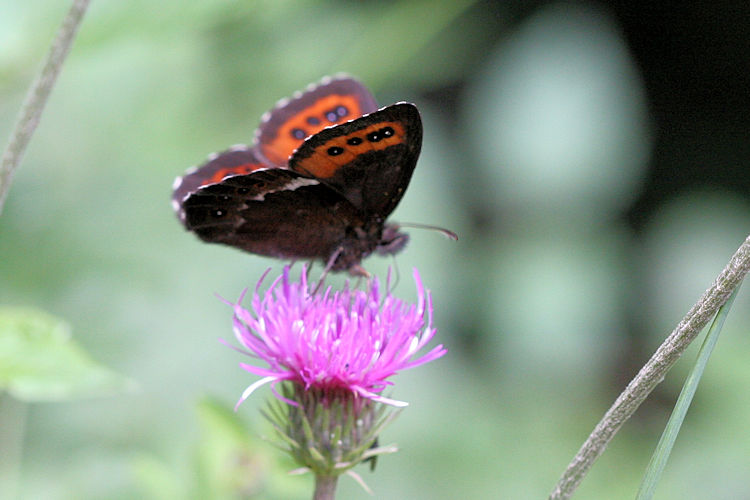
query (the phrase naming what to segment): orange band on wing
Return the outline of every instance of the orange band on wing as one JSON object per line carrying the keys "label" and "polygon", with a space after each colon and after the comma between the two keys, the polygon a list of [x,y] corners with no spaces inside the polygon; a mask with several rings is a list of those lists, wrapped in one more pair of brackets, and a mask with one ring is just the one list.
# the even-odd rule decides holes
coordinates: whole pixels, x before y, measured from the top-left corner
{"label": "orange band on wing", "polygon": [[262,153],[268,160],[277,165],[286,163],[294,150],[300,146],[305,138],[318,132],[326,127],[340,123],[360,117],[363,113],[357,97],[353,95],[328,95],[319,99],[312,105],[300,111],[279,127],[276,137],[261,146]]}
{"label": "orange band on wing", "polygon": [[262,168],[266,165],[255,163],[250,163],[246,164],[240,165],[220,169],[213,173],[213,175],[202,182],[201,186],[218,183],[226,177],[232,175],[240,175],[249,173],[260,168]]}
{"label": "orange band on wing", "polygon": [[401,122],[390,122],[377,123],[347,135],[336,137],[318,146],[310,156],[301,160],[294,165],[294,170],[312,175],[318,178],[331,178],[340,167],[353,161],[358,155],[374,150],[381,150],[394,145],[405,143],[405,128]]}

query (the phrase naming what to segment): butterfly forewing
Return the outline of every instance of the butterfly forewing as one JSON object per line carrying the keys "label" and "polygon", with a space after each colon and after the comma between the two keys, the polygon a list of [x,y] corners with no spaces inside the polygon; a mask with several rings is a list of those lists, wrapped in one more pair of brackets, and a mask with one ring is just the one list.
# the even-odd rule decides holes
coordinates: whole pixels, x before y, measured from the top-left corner
{"label": "butterfly forewing", "polygon": [[394,210],[407,187],[417,162],[421,147],[422,127],[420,116],[415,105],[408,103],[397,103],[347,123],[326,129],[311,137],[295,152],[289,162],[289,168],[294,171],[317,178],[337,191],[366,214],[375,214],[384,218]]}

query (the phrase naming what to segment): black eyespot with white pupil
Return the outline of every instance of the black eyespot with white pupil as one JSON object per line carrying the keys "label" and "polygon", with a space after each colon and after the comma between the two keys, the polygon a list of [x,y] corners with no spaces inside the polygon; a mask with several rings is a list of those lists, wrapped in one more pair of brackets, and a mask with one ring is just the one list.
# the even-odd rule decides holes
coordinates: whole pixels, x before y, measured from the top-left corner
{"label": "black eyespot with white pupil", "polygon": [[379,130],[371,132],[366,136],[368,141],[373,142],[378,142],[385,138],[392,137],[395,133],[394,128],[388,126],[379,129]]}
{"label": "black eyespot with white pupil", "polygon": [[220,218],[224,217],[227,213],[225,210],[221,209],[214,209],[211,213],[211,215],[215,218]]}
{"label": "black eyespot with white pupil", "polygon": [[[370,142],[378,142],[386,138],[394,136],[395,132],[393,128],[389,126],[387,126],[366,134],[366,139]],[[337,156],[343,153],[344,149],[339,146],[332,146],[327,149],[328,156]],[[365,141],[360,137],[355,136],[347,139],[346,143],[351,146],[357,146],[363,143]]]}

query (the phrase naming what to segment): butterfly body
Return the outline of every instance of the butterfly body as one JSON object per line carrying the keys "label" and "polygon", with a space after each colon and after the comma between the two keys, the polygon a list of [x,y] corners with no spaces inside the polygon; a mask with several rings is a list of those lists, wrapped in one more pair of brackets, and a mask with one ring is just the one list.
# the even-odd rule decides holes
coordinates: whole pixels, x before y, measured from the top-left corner
{"label": "butterfly body", "polygon": [[256,254],[285,259],[321,259],[333,269],[359,273],[361,260],[373,253],[390,254],[401,250],[409,238],[394,225],[385,222],[402,197],[416,165],[421,146],[422,130],[419,114],[415,106],[408,103],[397,103],[374,111],[375,100],[360,83],[350,77],[325,81],[288,101],[284,101],[264,117],[252,147],[238,146],[209,158],[205,164],[175,181],[173,204],[184,226],[204,241],[229,245]]}

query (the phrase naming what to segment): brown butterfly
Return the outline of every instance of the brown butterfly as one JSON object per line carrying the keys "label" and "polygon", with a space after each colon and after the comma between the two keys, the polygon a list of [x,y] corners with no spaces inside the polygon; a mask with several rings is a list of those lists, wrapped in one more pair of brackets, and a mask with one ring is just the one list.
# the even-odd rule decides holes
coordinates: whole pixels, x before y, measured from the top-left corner
{"label": "brown butterfly", "polygon": [[399,231],[399,225],[384,222],[400,201],[409,183],[421,150],[422,126],[418,110],[413,104],[401,102],[378,109],[371,93],[359,82],[349,77],[328,78],[287,100],[280,101],[274,109],[264,115],[253,146],[237,146],[209,157],[206,163],[174,181],[173,205],[184,226],[206,242],[222,243],[256,254],[286,259],[322,259],[330,270],[348,270],[351,274],[367,275],[359,262],[372,253],[392,254],[401,250],[408,241],[408,235]]}

